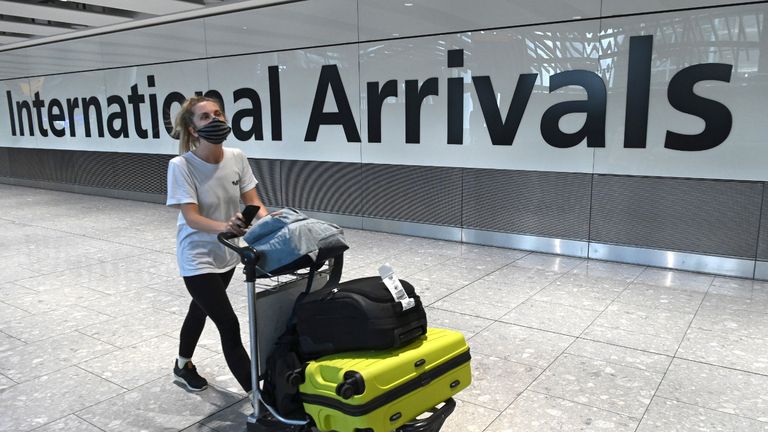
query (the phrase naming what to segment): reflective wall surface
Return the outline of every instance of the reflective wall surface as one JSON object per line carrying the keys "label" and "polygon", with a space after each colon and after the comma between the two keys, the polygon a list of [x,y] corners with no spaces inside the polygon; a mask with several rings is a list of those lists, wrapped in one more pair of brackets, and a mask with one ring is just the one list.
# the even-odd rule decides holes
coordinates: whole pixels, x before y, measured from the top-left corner
{"label": "reflective wall surface", "polygon": [[[597,36],[599,29],[599,21],[581,21],[573,23],[465,33],[361,44],[361,78],[366,84],[372,82],[382,86],[389,80],[396,80],[399,91],[397,97],[386,99],[381,110],[381,142],[368,142],[363,145],[363,161],[375,163],[407,164],[411,161],[430,161],[430,165],[462,167],[582,172],[592,171],[593,150],[584,146],[568,149],[559,149],[546,144],[542,139],[539,123],[545,111],[551,106],[564,101],[584,98],[585,90],[577,88],[549,93],[549,79],[554,74],[575,69],[589,71],[597,77],[598,65]],[[437,95],[426,98],[421,108],[418,142],[409,144],[406,134],[407,122],[406,108],[408,96],[404,88],[406,80],[417,80],[421,84],[431,78],[437,82]],[[486,117],[495,116],[505,120],[510,114],[520,113],[518,130],[502,140],[502,145],[493,145]],[[533,85],[518,93],[528,100],[524,106],[511,101],[523,75],[530,78]],[[578,130],[584,120],[580,115],[573,115],[562,118],[561,127],[565,130]],[[463,56],[463,67],[448,67],[448,52],[458,50]],[[494,105],[483,110],[478,95],[478,85],[485,84],[481,91],[491,99]],[[449,144],[449,123],[460,131],[460,144]],[[364,113],[364,137],[370,137],[367,102],[361,108]],[[462,115],[453,122],[449,120],[449,107],[460,105]],[[451,95],[448,86],[451,79],[460,79],[460,91]],[[506,123],[511,126],[518,119],[510,118]]]}
{"label": "reflective wall surface", "polygon": [[[768,161],[768,152],[763,151],[765,143],[762,102],[768,91],[767,63],[764,54],[768,54],[763,28],[767,5],[760,4],[675,13],[667,13],[603,20],[601,26],[601,74],[608,86],[607,135],[607,149],[595,152],[595,171],[603,173],[753,180],[766,180],[765,166]],[[694,94],[723,105],[732,118],[730,132],[722,143],[711,149],[700,151],[678,151],[665,148],[665,138],[669,132],[696,136],[706,127],[702,118],[676,109],[670,102],[670,93],[676,90],[674,78],[687,68],[718,64],[730,67],[729,81],[702,80],[693,86]],[[626,113],[630,44],[628,36],[652,36],[652,54],[650,66],[649,104],[646,149],[624,149]],[[715,119],[724,117],[714,112]]]}
{"label": "reflective wall surface", "polygon": [[[766,88],[764,19],[766,3],[590,19],[599,14],[598,5],[588,1],[547,2],[527,7],[505,3],[479,12],[464,3],[335,1],[326,3],[306,2],[216,16],[0,53],[6,102],[0,105],[2,127],[11,128],[10,119],[18,120],[15,92],[33,98],[18,86],[18,79],[30,79],[28,90],[41,89],[41,99],[121,96],[126,106],[125,120],[133,127],[137,114],[145,124],[152,116],[172,118],[179,104],[164,104],[169,95],[217,91],[232,115],[240,110],[244,128],[255,130],[231,143],[255,157],[458,167],[765,181],[768,151],[763,151],[762,101]],[[40,134],[8,137],[13,146],[91,150],[176,152],[166,133],[146,138],[132,132],[115,142],[96,143],[79,133],[66,140]],[[128,99],[134,84],[145,99],[137,111]],[[677,136],[692,149],[672,149],[668,136]],[[156,114],[151,113],[150,92],[159,100]],[[394,30],[398,37],[374,29],[378,26]],[[261,136],[251,125],[261,117]],[[155,69],[155,85],[150,87],[147,80]],[[48,116],[47,103],[41,114],[44,126]],[[278,121],[284,130],[271,133]],[[459,63],[449,63],[451,52]],[[102,106],[105,117],[113,112]]]}
{"label": "reflective wall surface", "polygon": [[[0,53],[0,77],[4,100],[0,105],[0,157],[16,158],[31,167],[69,150],[76,159],[92,153],[158,155],[157,164],[177,153],[177,142],[169,136],[171,122],[184,98],[196,93],[221,98],[234,131],[227,145],[242,148],[271,183],[273,202],[338,216],[356,225],[396,232],[421,231],[431,236],[569,254],[747,276],[768,257],[764,181],[768,181],[765,110],[768,43],[764,26],[768,3],[697,0],[651,2],[571,0],[463,2],[455,1],[312,0],[107,34]],[[22,170],[8,168],[0,177],[52,182],[42,172],[26,178]],[[82,178],[92,188],[99,181]],[[142,185],[141,194],[157,190]]]}
{"label": "reflective wall surface", "polygon": [[600,0],[542,0],[534,2],[523,0],[484,0],[481,7],[476,3],[457,0],[386,1],[370,0],[360,0],[358,4],[359,10],[360,40],[383,39],[439,33],[447,33],[471,30],[499,28],[584,19],[600,17]]}

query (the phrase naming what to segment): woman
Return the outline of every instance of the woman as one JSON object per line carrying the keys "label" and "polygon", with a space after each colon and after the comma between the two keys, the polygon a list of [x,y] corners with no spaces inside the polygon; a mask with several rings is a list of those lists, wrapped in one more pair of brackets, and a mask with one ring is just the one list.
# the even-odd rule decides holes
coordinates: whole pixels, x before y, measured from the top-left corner
{"label": "woman", "polygon": [[251,391],[250,359],[241,342],[239,322],[226,293],[227,288],[239,259],[237,255],[220,244],[216,238],[217,234],[225,231],[243,235],[246,228],[240,212],[241,203],[260,206],[258,217],[266,216],[267,210],[257,194],[255,187],[257,183],[246,157],[239,149],[225,148],[222,144],[231,131],[220,105],[216,100],[204,97],[192,97],[183,104],[175,122],[175,129],[180,141],[180,154],[169,162],[167,205],[180,209],[177,225],[177,259],[181,275],[192,299],[180,333],[179,355],[174,365],[174,379],[182,383],[192,392],[207,389],[207,381],[197,373],[191,359],[208,317],[214,322],[220,334],[223,352],[230,370],[246,393]]}

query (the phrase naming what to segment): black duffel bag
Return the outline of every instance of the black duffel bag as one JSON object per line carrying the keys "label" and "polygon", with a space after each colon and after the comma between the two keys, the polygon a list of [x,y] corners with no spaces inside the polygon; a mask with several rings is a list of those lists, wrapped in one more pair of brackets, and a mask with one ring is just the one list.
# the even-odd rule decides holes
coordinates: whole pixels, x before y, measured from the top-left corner
{"label": "black duffel bag", "polygon": [[381,350],[399,347],[407,344],[416,338],[426,333],[427,321],[422,303],[411,284],[404,280],[400,281],[408,297],[414,300],[415,305],[403,311],[403,303],[395,299],[380,277],[366,277],[324,287],[307,295],[296,305],[296,322],[299,338],[299,353],[305,360],[340,352],[362,350]]}

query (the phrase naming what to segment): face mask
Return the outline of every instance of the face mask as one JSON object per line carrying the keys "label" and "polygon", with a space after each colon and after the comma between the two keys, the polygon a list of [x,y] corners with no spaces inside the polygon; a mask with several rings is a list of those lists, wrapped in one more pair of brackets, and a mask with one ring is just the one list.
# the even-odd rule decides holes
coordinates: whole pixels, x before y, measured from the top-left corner
{"label": "face mask", "polygon": [[212,144],[222,144],[231,132],[231,127],[225,122],[217,118],[213,118],[211,121],[201,128],[197,129],[198,136]]}

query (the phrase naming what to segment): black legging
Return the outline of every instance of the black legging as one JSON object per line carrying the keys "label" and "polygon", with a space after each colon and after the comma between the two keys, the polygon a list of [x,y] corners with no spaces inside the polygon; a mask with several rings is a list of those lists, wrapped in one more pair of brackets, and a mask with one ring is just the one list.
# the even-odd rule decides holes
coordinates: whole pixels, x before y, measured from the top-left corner
{"label": "black legging", "polygon": [[185,284],[193,299],[190,304],[188,312],[181,329],[179,355],[185,358],[191,358],[204,328],[206,317],[210,317],[217,327],[220,334],[223,352],[229,368],[243,389],[247,392],[252,389],[251,378],[250,359],[241,342],[239,322],[227,295],[226,290],[234,272],[234,268],[224,273],[211,273],[184,277]]}

